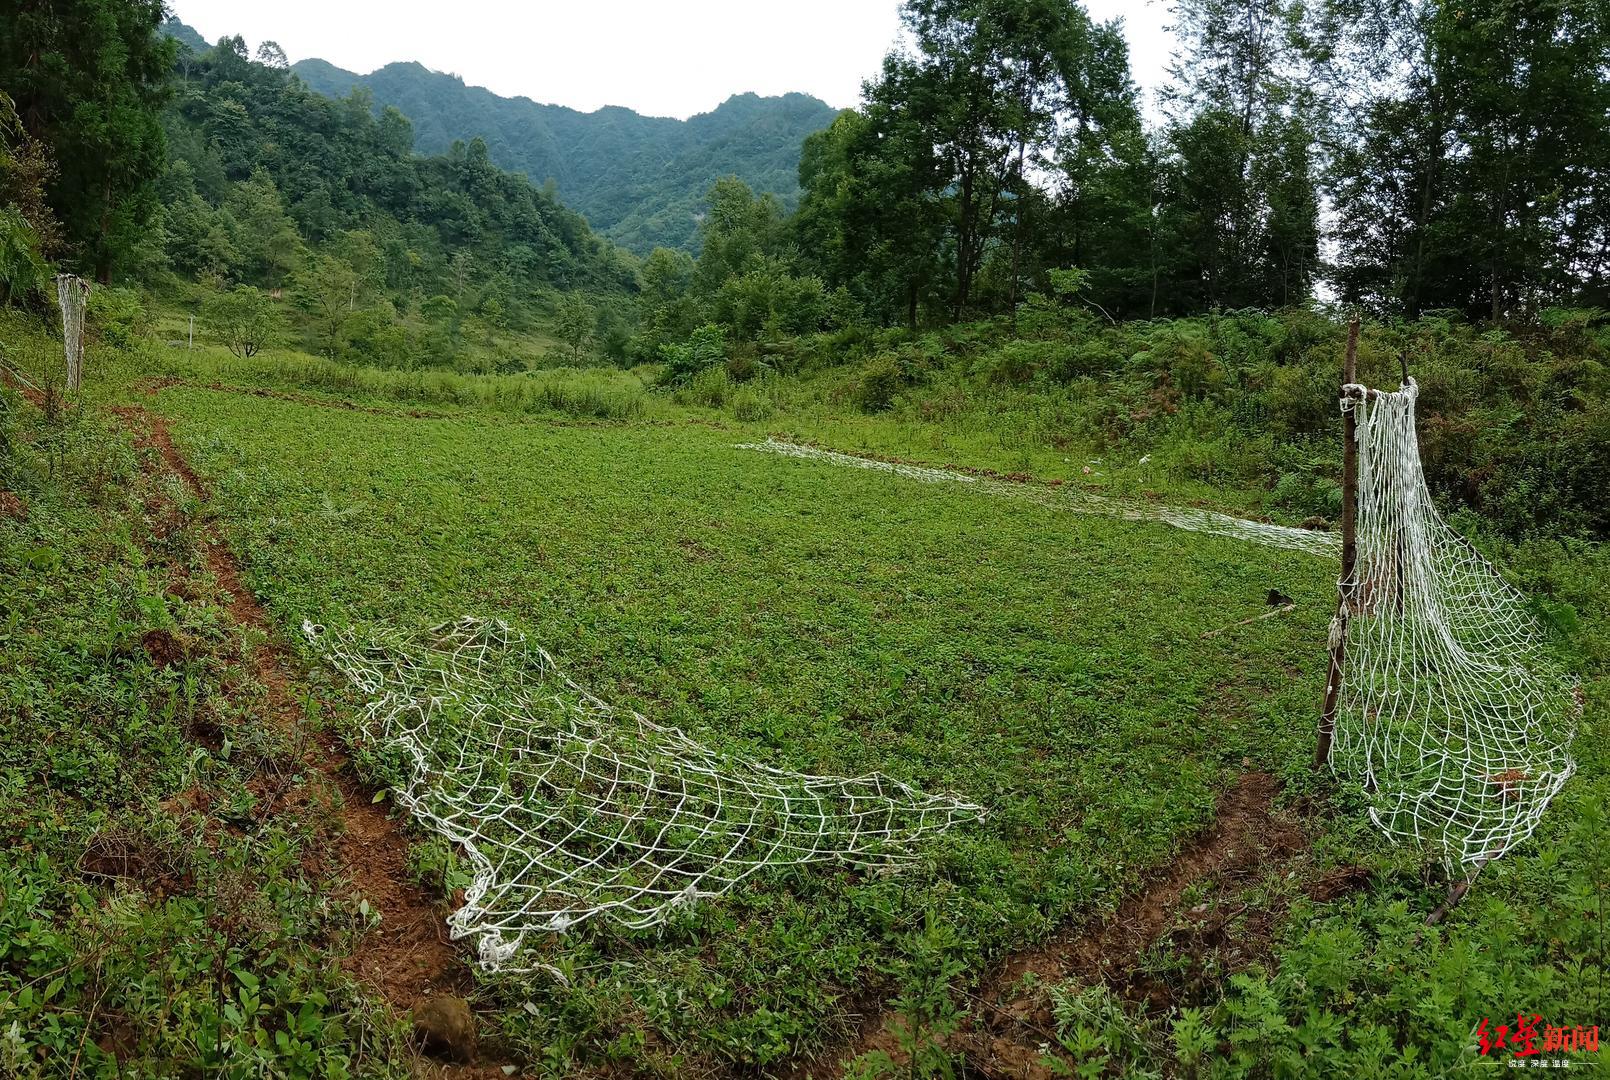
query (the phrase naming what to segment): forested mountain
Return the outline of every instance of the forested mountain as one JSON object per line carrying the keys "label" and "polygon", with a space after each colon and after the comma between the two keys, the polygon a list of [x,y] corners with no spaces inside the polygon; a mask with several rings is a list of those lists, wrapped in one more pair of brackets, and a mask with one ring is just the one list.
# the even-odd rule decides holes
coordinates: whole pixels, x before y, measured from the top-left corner
{"label": "forested mountain", "polygon": [[170,166],[161,183],[171,255],[178,269],[199,272],[216,253],[204,230],[187,237],[195,197],[226,209],[242,183],[271,187],[303,240],[318,246],[356,228],[371,231],[388,260],[385,270],[394,285],[408,277],[424,285],[453,276],[451,261],[467,259],[522,286],[617,288],[631,282],[631,271],[581,217],[519,175],[497,169],[479,138],[454,143],[443,155],[416,155],[409,119],[390,107],[376,116],[364,91],[338,102],[311,91],[262,52],[255,62],[246,56],[244,43],[235,37],[199,56],[181,55],[182,70],[166,120]]}
{"label": "forested mountain", "polygon": [[735,95],[712,112],[684,120],[644,116],[623,107],[606,107],[590,114],[520,98],[505,98],[415,63],[394,63],[368,75],[357,75],[316,59],[299,62],[292,68],[313,90],[343,99],[355,85],[370,89],[378,106],[395,106],[413,122],[418,149],[428,154],[446,151],[454,141],[482,136],[495,165],[525,174],[538,183],[555,180],[561,200],[586,216],[593,228],[631,250],[645,254],[656,246],[696,248],[705,195],[717,178],[735,175],[759,193],[775,193],[788,208],[797,201],[799,149],[804,138],[830,124],[836,112],[818,99],[802,94],[763,98],[752,94]]}
{"label": "forested mountain", "polygon": [[635,289],[635,259],[591,230],[585,219],[523,176],[494,166],[481,139],[454,142],[443,155],[418,155],[410,121],[393,107],[376,112],[366,89],[338,101],[313,91],[288,71],[278,47],[266,42],[253,60],[238,36],[198,54],[185,43],[168,42],[175,55],[161,120],[167,161],[154,186],[160,208],[119,262],[122,273],[155,283],[176,275],[218,295],[247,296],[245,304],[266,315],[256,290],[288,298],[310,345],[329,356],[408,367],[424,358],[464,360],[466,346],[506,358],[498,339],[543,323],[560,293],[617,298]]}
{"label": "forested mountain", "polygon": [[171,37],[197,54],[205,53],[211,46],[198,31],[170,15],[164,21],[160,29],[161,34]]}

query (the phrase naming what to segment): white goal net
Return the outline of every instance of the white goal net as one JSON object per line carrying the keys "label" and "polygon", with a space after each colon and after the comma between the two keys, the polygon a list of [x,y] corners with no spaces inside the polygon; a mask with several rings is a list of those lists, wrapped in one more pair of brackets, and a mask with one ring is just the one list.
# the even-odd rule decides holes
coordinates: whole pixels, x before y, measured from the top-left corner
{"label": "white goal net", "polygon": [[1436,513],[1424,480],[1415,429],[1416,384],[1411,380],[1395,394],[1348,386],[1342,407],[1355,409],[1358,448],[1357,557],[1352,579],[1340,582],[1343,606],[1331,633],[1345,636],[1345,660],[1331,765],[1362,782],[1371,802],[1370,818],[1389,835],[1438,853],[1448,867],[1471,874],[1527,837],[1575,768],[1569,750],[1581,704],[1579,688],[1546,653],[1544,635],[1525,598]]}
{"label": "white goal net", "polygon": [[305,622],[304,635],[369,698],[362,718],[363,737],[395,756],[405,778],[395,795],[405,808],[464,851],[475,876],[464,903],[448,920],[454,938],[473,937],[487,970],[523,971],[541,967],[522,948],[531,935],[567,929],[600,914],[630,928],[654,927],[691,902],[725,893],[757,871],[825,861],[883,869],[916,857],[915,845],[981,813],[977,807],[950,797],[926,795],[878,773],[854,778],[798,774],[712,750],[680,731],[603,702],[564,676],[548,653],[500,620],[466,617],[420,633],[332,631]]}
{"label": "white goal net", "polygon": [[90,287],[86,281],[74,275],[63,274],[56,277],[59,305],[62,314],[66,370],[66,386],[69,391],[76,392],[81,389],[85,318]]}

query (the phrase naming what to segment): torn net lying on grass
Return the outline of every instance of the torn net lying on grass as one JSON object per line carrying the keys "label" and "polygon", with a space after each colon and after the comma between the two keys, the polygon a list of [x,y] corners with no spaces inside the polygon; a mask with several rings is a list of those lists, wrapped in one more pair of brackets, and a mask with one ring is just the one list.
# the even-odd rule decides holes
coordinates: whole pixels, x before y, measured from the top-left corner
{"label": "torn net lying on grass", "polygon": [[1438,516],[1424,481],[1415,428],[1416,384],[1412,380],[1395,394],[1348,386],[1342,404],[1356,412],[1358,449],[1357,556],[1353,578],[1340,582],[1343,607],[1332,627],[1332,643],[1345,634],[1346,653],[1331,766],[1362,781],[1371,801],[1370,816],[1390,837],[1411,841],[1438,853],[1449,868],[1473,872],[1527,838],[1575,768],[1568,749],[1582,705],[1577,685],[1545,654],[1543,633],[1521,594]]}
{"label": "torn net lying on grass", "polygon": [[657,725],[634,711],[614,708],[576,685],[560,671],[549,654],[499,620],[465,617],[416,635],[381,629],[366,637],[304,623],[306,637],[369,698],[361,726],[372,744],[400,752],[407,781],[395,795],[406,809],[463,849],[475,873],[463,905],[448,918],[453,937],[475,937],[483,966],[490,970],[530,970],[519,957],[529,934],[565,930],[596,914],[631,928],[652,927],[696,899],[721,895],[757,870],[824,861],[884,868],[915,857],[915,845],[981,813],[977,807],[946,796],[929,796],[879,774],[848,778],[791,773],[711,750],[674,728]]}
{"label": "torn net lying on grass", "polygon": [[1097,494],[1069,486],[1055,487],[1015,483],[951,470],[877,460],[774,439],[761,443],[736,444],[737,449],[753,450],[894,474],[911,480],[965,484],[990,493],[1078,513],[1163,523],[1183,530],[1212,534],[1321,556],[1336,557],[1340,552],[1340,539],[1336,534],[1259,522],[1196,508],[1171,506],[1139,499]]}

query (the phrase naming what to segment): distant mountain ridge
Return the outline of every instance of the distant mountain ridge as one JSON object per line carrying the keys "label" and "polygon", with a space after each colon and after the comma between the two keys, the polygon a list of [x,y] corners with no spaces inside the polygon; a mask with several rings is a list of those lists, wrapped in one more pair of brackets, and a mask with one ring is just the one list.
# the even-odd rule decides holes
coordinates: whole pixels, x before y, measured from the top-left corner
{"label": "distant mountain ridge", "polygon": [[182,44],[199,53],[205,51],[211,47],[198,31],[184,23],[170,14],[160,28],[160,33],[176,39]]}
{"label": "distant mountain ridge", "polygon": [[591,114],[521,98],[505,98],[414,62],[394,63],[362,76],[315,58],[294,64],[293,69],[315,92],[344,98],[355,85],[370,89],[378,106],[394,105],[412,120],[419,152],[444,153],[454,141],[482,136],[496,165],[523,173],[540,184],[552,178],[564,203],[587,217],[593,228],[628,249],[644,253],[656,246],[696,248],[705,191],[719,177],[737,175],[758,192],[772,192],[790,207],[798,196],[797,168],[803,139],[830,124],[837,111],[819,99],[799,93],[763,98],[751,93],[733,96],[713,111],[685,120],[645,116],[624,107],[606,107]]}

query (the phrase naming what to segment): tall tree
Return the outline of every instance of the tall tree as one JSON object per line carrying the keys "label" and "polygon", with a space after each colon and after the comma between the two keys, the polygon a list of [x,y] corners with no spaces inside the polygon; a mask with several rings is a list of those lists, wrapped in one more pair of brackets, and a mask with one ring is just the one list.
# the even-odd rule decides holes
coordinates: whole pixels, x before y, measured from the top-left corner
{"label": "tall tree", "polygon": [[597,311],[580,293],[570,292],[559,296],[555,312],[555,331],[560,341],[569,348],[571,363],[579,363],[594,337],[597,318]]}
{"label": "tall tree", "polygon": [[696,266],[693,259],[686,251],[658,247],[643,261],[638,274],[638,336],[648,355],[657,355],[659,347],[683,340],[698,325],[697,304],[690,291]]}
{"label": "tall tree", "polygon": [[22,123],[32,137],[51,147],[60,168],[48,187],[53,210],[62,223],[71,259],[103,281],[108,281],[120,257],[135,246],[140,231],[156,207],[154,184],[164,165],[164,138],[160,120],[176,45],[156,32],[164,16],[162,0],[5,0],[0,9],[0,90],[12,96]]}
{"label": "tall tree", "polygon": [[[1053,182],[1047,218],[1035,228],[1019,230],[1042,236],[1042,268],[1075,267],[1088,271],[1086,291],[1093,303],[1112,314],[1146,314],[1151,298],[1151,248],[1156,164],[1141,121],[1138,94],[1130,75],[1126,40],[1118,23],[1092,26],[1077,48],[1065,51],[1063,76],[1066,95],[1060,107],[1049,172]],[[1039,289],[1047,287],[1042,273],[1034,282]]]}
{"label": "tall tree", "polygon": [[44,186],[54,166],[45,150],[21,129],[12,102],[0,92],[0,304],[33,293],[46,279],[45,257],[55,225],[44,196]]}
{"label": "tall tree", "polygon": [[728,278],[745,272],[752,261],[761,257],[780,254],[787,240],[782,206],[770,193],[758,196],[742,181],[733,176],[716,180],[708,194],[708,208],[701,230],[702,247],[695,274],[695,284],[703,295],[714,295]]}
{"label": "tall tree", "polygon": [[942,279],[945,221],[933,145],[908,111],[880,96],[870,101],[864,112],[846,111],[830,127],[806,139],[800,162],[801,205],[794,219],[795,233],[806,265],[832,286],[845,288],[867,314],[883,325],[902,318],[913,330],[918,324],[920,307],[932,300]]}
{"label": "tall tree", "polygon": [[1164,209],[1174,248],[1185,260],[1172,271],[1190,306],[1278,306],[1306,299],[1318,268],[1318,208],[1313,97],[1301,33],[1305,8],[1302,0],[1175,0],[1174,12],[1179,45],[1166,98],[1169,115],[1166,189],[1172,203]]}
{"label": "tall tree", "polygon": [[[1376,8],[1382,0],[1351,0],[1344,12],[1359,18],[1333,18],[1334,52],[1352,61],[1341,73],[1370,86],[1338,154],[1335,199],[1340,223],[1343,295],[1411,313],[1433,307],[1451,307],[1496,319],[1553,302],[1605,303],[1610,258],[1605,205],[1610,171],[1610,12],[1599,0],[1472,0],[1455,5],[1427,1]],[[1379,72],[1366,53],[1374,42],[1394,42],[1399,69]]]}
{"label": "tall tree", "polygon": [[880,81],[869,89],[869,98],[884,107],[905,112],[932,142],[939,167],[930,176],[944,194],[954,252],[953,312],[958,319],[967,312],[976,279],[1005,203],[1021,193],[1030,149],[1038,154],[1054,127],[1052,112],[1058,69],[1055,51],[1080,21],[1089,26],[1080,8],[1067,0],[908,0],[901,17],[916,51],[889,57]]}
{"label": "tall tree", "polygon": [[270,288],[280,288],[298,270],[305,258],[305,248],[292,220],[284,209],[277,188],[265,170],[257,169],[248,180],[235,186],[226,204],[226,210],[233,226],[234,244],[243,261],[245,274],[254,281]]}
{"label": "tall tree", "polygon": [[[810,227],[822,233],[821,209],[841,203],[846,227],[835,234],[852,259],[876,251],[904,281],[912,321],[918,296],[943,284],[951,316],[960,318],[977,305],[981,274],[990,262],[987,304],[1011,308],[1020,296],[1025,275],[1038,263],[1048,198],[1044,178],[1061,168],[1069,194],[1081,201],[1091,194],[1117,140],[1139,136],[1139,124],[1122,35],[1113,27],[1095,27],[1075,0],[907,0],[902,15],[910,46],[889,54],[879,77],[867,85],[861,125],[844,119],[807,151],[802,167],[804,217],[817,217]],[[938,225],[907,231],[919,247],[909,248],[878,217],[890,209],[907,222]],[[830,284],[847,283],[834,273]]]}

